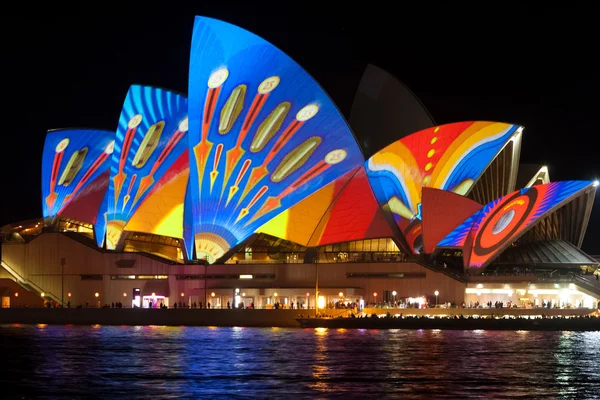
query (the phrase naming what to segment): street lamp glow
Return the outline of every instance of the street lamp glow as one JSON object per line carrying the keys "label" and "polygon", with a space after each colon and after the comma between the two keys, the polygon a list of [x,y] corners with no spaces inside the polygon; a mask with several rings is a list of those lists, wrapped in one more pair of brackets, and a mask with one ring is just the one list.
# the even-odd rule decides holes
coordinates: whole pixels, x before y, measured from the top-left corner
{"label": "street lamp glow", "polygon": [[41,295],[41,297],[45,297],[45,293],[42,292]]}
{"label": "street lamp glow", "polygon": [[127,297],[127,293],[125,291],[123,294],[123,297]]}
{"label": "street lamp glow", "polygon": [[97,298],[99,297],[99,293],[97,292],[93,295]]}
{"label": "street lamp glow", "polygon": [[215,292],[211,292],[211,297],[215,297],[216,293],[215,295]]}
{"label": "street lamp glow", "polygon": [[324,296],[320,295],[318,298],[317,304],[317,308],[323,309],[324,307],[325,309],[325,300]]}
{"label": "street lamp glow", "polygon": [[72,295],[71,291],[70,293],[69,291],[67,295],[69,296],[67,297],[69,297],[73,296]]}
{"label": "street lamp glow", "polygon": [[373,295],[375,297],[377,297],[377,292],[374,292]]}
{"label": "street lamp glow", "polygon": [[439,291],[435,290],[437,291],[434,292],[435,296],[439,296]]}
{"label": "street lamp glow", "polygon": [[15,292],[14,296],[17,297],[19,296],[19,293],[17,292]]}
{"label": "street lamp glow", "polygon": [[180,296],[183,297],[184,297],[185,293],[184,295],[184,292],[181,292]]}
{"label": "street lamp glow", "polygon": [[343,297],[343,292],[339,292],[339,297]]}
{"label": "street lamp glow", "polygon": [[600,181],[598,180],[594,180],[593,185],[594,187],[598,187],[600,185]]}
{"label": "street lamp glow", "polygon": [[392,293],[393,296],[396,296],[397,294],[396,290],[395,292],[394,290]]}
{"label": "street lamp glow", "polygon": [[278,293],[276,291],[274,294],[274,297],[278,297]]}

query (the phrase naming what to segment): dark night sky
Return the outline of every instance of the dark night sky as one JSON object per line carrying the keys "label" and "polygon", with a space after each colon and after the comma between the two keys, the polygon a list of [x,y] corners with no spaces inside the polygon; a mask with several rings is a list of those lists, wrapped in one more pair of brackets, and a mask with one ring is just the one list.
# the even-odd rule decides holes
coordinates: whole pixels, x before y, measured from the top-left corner
{"label": "dark night sky", "polygon": [[[510,6],[509,2],[487,2],[485,7],[464,10],[420,1],[419,6],[387,8],[384,2],[360,2],[364,8],[352,10],[349,2],[340,3],[344,8],[328,11],[319,3],[300,3],[287,7],[278,3],[262,6],[222,2],[186,8],[181,1],[162,2],[148,14],[140,12],[150,3],[122,2],[116,13],[97,8],[61,10],[54,7],[34,16],[25,9],[17,16],[3,16],[4,129],[0,149],[2,164],[2,202],[0,224],[41,216],[40,189],[41,156],[45,131],[62,127],[92,127],[115,130],[122,103],[130,84],[136,83],[159,86],[187,93],[189,51],[194,15],[212,16],[248,29],[282,49],[312,74],[347,116],[363,70],[369,62],[393,73],[416,93],[439,124],[467,120],[497,120],[525,125],[521,161],[548,165],[552,180],[600,178],[598,123],[600,80],[598,76],[596,16],[594,2],[557,7]],[[583,250],[600,255],[600,196],[598,195]]]}

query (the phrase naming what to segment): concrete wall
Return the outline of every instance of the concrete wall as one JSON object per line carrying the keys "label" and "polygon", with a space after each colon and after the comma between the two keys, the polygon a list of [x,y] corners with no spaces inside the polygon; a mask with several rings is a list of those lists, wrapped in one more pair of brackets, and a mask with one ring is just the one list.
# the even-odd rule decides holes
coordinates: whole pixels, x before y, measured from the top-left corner
{"label": "concrete wall", "polygon": [[36,309],[0,309],[0,324],[16,323],[32,324],[117,325],[128,325],[141,326],[145,325],[196,326],[228,326],[251,327],[300,327],[295,318],[302,313],[295,310],[229,310],[185,309],[154,309],[64,309],[56,308],[50,309],[38,308]]}
{"label": "concrete wall", "polygon": [[[65,258],[64,277],[64,299],[74,306],[87,302],[91,305],[100,300],[103,305],[120,301],[130,307],[133,288],[143,288],[147,280],[111,280],[110,275],[167,275],[170,293],[169,304],[180,301],[197,302],[204,300],[204,279],[205,267],[201,265],[172,265],[134,253],[100,252],[59,233],[45,233],[26,244],[3,244],[1,260],[23,277],[30,280],[46,292],[61,297],[61,284],[63,277],[61,270],[61,259]],[[375,300],[382,301],[384,291],[397,291],[397,298],[425,296],[433,297],[436,290],[440,293],[438,301],[460,303],[464,300],[466,285],[443,274],[428,269],[414,263],[336,263],[338,264],[318,264],[319,289],[330,300],[337,299],[339,291],[352,301],[362,297],[367,302]],[[313,297],[310,302],[313,307],[317,265],[313,264],[227,264],[208,266],[208,274],[274,274],[276,279],[216,279],[207,281],[207,294],[214,292],[220,299],[222,305],[233,298],[235,287],[253,297],[256,307],[260,306],[259,302],[277,293],[292,302],[308,293]],[[425,274],[424,278],[348,278],[347,273],[401,273],[416,272]],[[133,260],[136,264],[131,268],[121,268],[116,263],[122,260]],[[103,275],[103,280],[81,280],[81,274]],[[200,275],[200,279],[190,280],[176,280],[175,275]],[[97,291],[100,295],[98,299],[93,296]],[[373,297],[374,292],[378,292],[378,298]]]}
{"label": "concrete wall", "polygon": [[43,306],[44,301],[38,294],[31,291],[27,291],[16,282],[11,279],[0,278],[0,294],[4,297],[8,297],[8,306],[12,308],[21,308],[25,307],[38,308]]}

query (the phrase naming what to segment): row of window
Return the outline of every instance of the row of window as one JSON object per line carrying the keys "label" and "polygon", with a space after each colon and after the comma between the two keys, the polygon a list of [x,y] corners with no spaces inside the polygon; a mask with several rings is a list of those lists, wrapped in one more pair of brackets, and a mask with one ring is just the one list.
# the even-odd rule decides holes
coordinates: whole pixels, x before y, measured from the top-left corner
{"label": "row of window", "polygon": [[[175,275],[176,280],[198,280],[209,279],[213,280],[218,279],[238,279],[242,280],[255,279],[275,279],[275,274],[212,274],[208,275],[198,274],[193,275]],[[110,280],[155,280],[168,279],[169,275],[111,275]],[[103,280],[103,275],[80,275],[80,280]]]}
{"label": "row of window", "polygon": [[384,278],[382,279],[391,278],[401,278],[405,279],[424,278],[426,277],[426,273],[416,272],[394,273],[367,273],[358,272],[354,273],[346,273],[347,278]]}
{"label": "row of window", "polygon": [[[275,274],[241,274],[212,274],[208,275],[198,274],[193,275],[175,275],[175,280],[201,280],[208,279],[212,280],[227,279],[238,279],[242,280],[249,279],[275,279]],[[406,279],[425,278],[427,273],[417,272],[391,273],[378,273],[354,272],[346,274],[347,278],[378,278],[382,279],[399,278]],[[111,275],[110,280],[149,280],[168,279],[169,275]],[[81,280],[103,280],[103,275],[80,275]]]}

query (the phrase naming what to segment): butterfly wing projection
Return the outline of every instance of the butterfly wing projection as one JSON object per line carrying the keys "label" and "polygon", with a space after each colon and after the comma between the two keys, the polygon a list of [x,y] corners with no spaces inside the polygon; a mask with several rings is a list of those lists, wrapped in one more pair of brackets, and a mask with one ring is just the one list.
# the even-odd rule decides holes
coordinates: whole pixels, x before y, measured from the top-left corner
{"label": "butterfly wing projection", "polygon": [[377,200],[392,223],[398,226],[411,251],[419,254],[422,250],[421,197],[423,187],[442,189],[462,195],[467,195],[487,167],[513,136],[522,131],[519,126],[505,123],[487,122],[460,122],[426,129],[396,141],[372,156],[366,163],[366,167],[369,179]]}
{"label": "butterfly wing projection", "polygon": [[[178,222],[165,222],[163,217],[167,217],[167,221],[177,221],[177,215],[182,216],[182,207],[187,180],[182,178],[187,172],[187,99],[183,96],[158,88],[134,85],[128,91],[120,117],[116,135],[115,150],[112,157],[107,213],[107,236],[106,245],[108,249],[115,249],[126,226],[135,216],[143,203],[155,195],[155,204],[170,204],[172,208],[156,209],[157,215],[150,215],[151,223],[143,224],[138,221],[132,229],[171,236],[181,237],[182,225],[181,216]],[[149,216],[148,211],[143,211],[144,216]],[[141,218],[147,222],[149,218]]]}
{"label": "butterfly wing projection", "polygon": [[364,159],[353,135],[344,119],[328,96],[302,68],[277,48],[255,35],[235,26],[209,18],[197,17],[193,31],[189,83],[189,107],[190,185],[193,204],[193,227],[197,257],[214,261],[269,220],[363,163]]}

